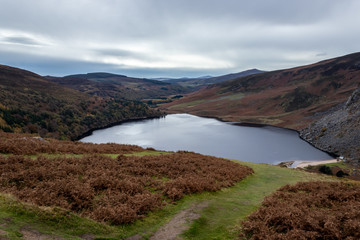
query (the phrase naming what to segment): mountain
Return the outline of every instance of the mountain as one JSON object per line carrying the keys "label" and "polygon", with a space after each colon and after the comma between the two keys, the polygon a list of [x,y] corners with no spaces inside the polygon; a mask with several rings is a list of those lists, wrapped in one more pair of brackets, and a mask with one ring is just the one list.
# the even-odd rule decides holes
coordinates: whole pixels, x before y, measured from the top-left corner
{"label": "mountain", "polygon": [[153,80],[163,81],[173,83],[175,83],[188,80],[202,79],[206,79],[214,77],[212,76],[202,76],[200,77],[192,78],[188,77],[176,78],[168,78],[164,77],[154,78],[150,78]]}
{"label": "mountain", "polygon": [[100,96],[94,96],[60,85],[32,72],[8,66],[0,65],[0,130],[7,132],[22,132],[37,133],[45,137],[52,137],[62,139],[75,139],[92,129],[104,127],[124,120],[160,116],[162,113],[150,109],[142,103]]}
{"label": "mountain", "polygon": [[201,116],[216,117],[228,121],[235,121],[264,124],[268,124],[300,130],[320,118],[319,112],[323,112],[345,101],[360,84],[360,52],[319,62],[314,64],[288,69],[263,73],[242,77],[212,85],[163,106],[169,112],[186,112]]}
{"label": "mountain", "polygon": [[234,79],[241,77],[252,75],[260,73],[261,73],[265,72],[257,69],[251,69],[242,72],[229,74],[216,77],[207,76],[196,78],[187,78],[173,79],[165,80],[166,82],[175,83],[176,83],[184,87],[193,90],[191,91],[198,90],[205,86],[216,83]]}
{"label": "mountain", "polygon": [[155,80],[143,79],[108,73],[103,73],[92,73],[72,75],[61,77],[54,77],[48,76],[47,79],[51,81],[59,84],[94,96],[109,97],[121,99],[139,100],[143,99],[165,97],[172,95],[187,93],[187,90],[179,85]]}
{"label": "mountain", "polygon": [[301,137],[315,146],[325,151],[336,153],[338,155],[344,156],[348,159],[353,160],[352,163],[357,162],[359,168],[360,164],[359,158],[360,154],[360,149],[359,145],[360,141],[360,88],[357,88],[346,101],[331,109],[324,113],[323,117],[311,124],[300,132]]}

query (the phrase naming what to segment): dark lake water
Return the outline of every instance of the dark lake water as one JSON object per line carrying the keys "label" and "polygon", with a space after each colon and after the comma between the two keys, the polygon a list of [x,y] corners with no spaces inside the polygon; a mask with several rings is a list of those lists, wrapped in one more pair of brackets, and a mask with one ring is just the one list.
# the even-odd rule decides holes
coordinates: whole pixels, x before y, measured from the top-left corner
{"label": "dark lake water", "polygon": [[300,139],[296,131],[267,126],[265,127],[251,127],[239,126],[229,123],[222,122],[215,119],[205,118],[195,116],[187,114],[172,114],[160,119],[151,119],[126,123],[100,130],[96,130],[89,136],[80,140],[84,142],[101,143],[107,143],[111,142],[123,144],[132,144],[144,147],[152,147],[158,150],[174,151],[183,150],[192,151],[203,154],[245,161],[251,162],[276,164],[283,161],[312,161],[333,159],[329,155],[313,147],[306,142]]}

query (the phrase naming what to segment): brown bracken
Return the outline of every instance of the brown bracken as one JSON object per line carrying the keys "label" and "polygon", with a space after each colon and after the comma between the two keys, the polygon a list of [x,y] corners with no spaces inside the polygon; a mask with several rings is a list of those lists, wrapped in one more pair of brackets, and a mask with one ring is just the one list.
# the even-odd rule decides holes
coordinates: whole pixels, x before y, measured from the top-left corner
{"label": "brown bracken", "polygon": [[293,186],[288,185],[279,189],[277,192],[266,198],[259,209],[248,217],[248,220],[243,221],[243,232],[240,237],[248,239],[312,239],[317,240],[325,239],[329,240],[336,239],[360,239],[360,185],[356,183],[332,182],[307,182],[305,183],[299,183]]}

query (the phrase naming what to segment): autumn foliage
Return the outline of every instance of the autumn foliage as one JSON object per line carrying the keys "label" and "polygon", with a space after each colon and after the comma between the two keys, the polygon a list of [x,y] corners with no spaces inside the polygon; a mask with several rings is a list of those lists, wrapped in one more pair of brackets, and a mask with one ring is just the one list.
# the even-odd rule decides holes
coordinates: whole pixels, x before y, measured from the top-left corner
{"label": "autumn foliage", "polygon": [[360,185],[355,183],[333,182],[308,182],[306,183],[299,183],[294,186],[284,186],[275,193],[265,199],[260,209],[249,216],[247,221],[243,221],[243,238],[250,239],[345,239],[360,239]]}
{"label": "autumn foliage", "polygon": [[[47,142],[43,140],[35,139],[24,141],[22,147],[11,145],[12,141],[19,141],[15,139],[1,142],[0,152],[14,153],[8,156],[0,155],[0,191],[10,193],[16,196],[21,200],[43,206],[56,206],[70,210],[83,216],[87,216],[98,221],[114,224],[129,223],[144,216],[148,212],[180,199],[185,195],[205,191],[214,191],[231,186],[253,172],[251,168],[223,159],[186,152],[181,152],[152,156],[145,156],[141,157],[120,155],[116,158],[109,157],[103,154],[106,148],[106,153],[113,152],[124,153],[131,150],[140,150],[133,146],[124,146],[115,144],[101,145],[57,141],[53,140]],[[35,158],[13,154],[21,150],[29,154],[33,151],[57,153],[83,153],[87,151],[98,154],[89,154],[70,157],[41,155]]]}
{"label": "autumn foliage", "polygon": [[120,154],[124,153],[144,151],[144,149],[138,146],[134,145],[123,145],[111,143],[103,144],[98,144],[88,143],[69,141],[62,141],[50,138],[45,140],[41,138],[33,137],[29,135],[9,133],[0,132],[0,153],[12,154],[19,155],[33,155],[41,153],[56,154],[64,153],[67,154],[90,154],[97,153]]}

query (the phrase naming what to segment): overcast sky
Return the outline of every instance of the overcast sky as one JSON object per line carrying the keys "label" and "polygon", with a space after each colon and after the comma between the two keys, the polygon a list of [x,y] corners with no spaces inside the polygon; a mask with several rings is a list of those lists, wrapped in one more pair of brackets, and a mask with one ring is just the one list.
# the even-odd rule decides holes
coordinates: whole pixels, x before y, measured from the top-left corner
{"label": "overcast sky", "polygon": [[273,70],[287,68],[306,64],[359,51],[360,33],[360,0],[354,0],[129,0],[0,0],[0,64],[8,65],[24,68],[42,75],[64,76],[70,74],[105,71],[139,77],[191,77],[207,75],[219,75],[247,70],[253,68],[264,70]]}

